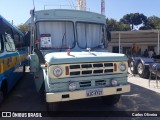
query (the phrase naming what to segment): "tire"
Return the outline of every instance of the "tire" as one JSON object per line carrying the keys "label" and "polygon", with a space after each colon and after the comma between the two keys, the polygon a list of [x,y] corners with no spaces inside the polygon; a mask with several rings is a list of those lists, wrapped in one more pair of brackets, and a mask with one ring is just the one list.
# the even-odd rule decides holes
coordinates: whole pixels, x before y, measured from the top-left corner
{"label": "tire", "polygon": [[137,66],[137,70],[138,74],[141,78],[149,78],[149,67],[145,66],[141,61],[139,61]]}
{"label": "tire", "polygon": [[103,96],[102,98],[103,102],[107,105],[112,106],[117,103],[119,102],[121,94],[120,96],[119,94],[117,95]]}
{"label": "tire", "polygon": [[7,82],[8,81],[4,80],[1,87],[0,92],[0,104],[1,104],[7,95]]}
{"label": "tire", "polygon": [[137,74],[137,71],[135,62],[132,60],[131,59],[130,66],[130,70],[132,74]]}
{"label": "tire", "polygon": [[47,105],[47,110],[49,114],[58,110],[58,107],[59,103],[57,102],[53,102],[55,103],[46,103]]}
{"label": "tire", "polygon": [[45,102],[45,96],[46,98],[45,93],[45,87],[44,83],[43,83],[38,93],[40,98],[42,101],[43,102]]}
{"label": "tire", "polygon": [[4,99],[4,96],[2,91],[0,89],[0,105],[1,105]]}

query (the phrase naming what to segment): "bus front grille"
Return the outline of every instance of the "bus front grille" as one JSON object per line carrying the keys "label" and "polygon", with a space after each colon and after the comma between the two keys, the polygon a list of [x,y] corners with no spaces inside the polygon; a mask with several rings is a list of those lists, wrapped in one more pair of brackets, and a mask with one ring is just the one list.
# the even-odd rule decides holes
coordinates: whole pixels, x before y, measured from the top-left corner
{"label": "bus front grille", "polygon": [[69,65],[69,75],[72,76],[81,76],[94,75],[105,74],[109,73],[113,73],[114,71],[114,67],[113,63],[83,63],[79,64]]}

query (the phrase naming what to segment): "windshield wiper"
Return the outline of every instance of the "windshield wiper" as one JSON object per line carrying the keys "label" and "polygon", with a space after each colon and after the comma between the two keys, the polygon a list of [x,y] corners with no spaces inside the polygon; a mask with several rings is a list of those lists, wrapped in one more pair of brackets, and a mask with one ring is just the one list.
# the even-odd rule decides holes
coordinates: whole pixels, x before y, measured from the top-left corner
{"label": "windshield wiper", "polygon": [[64,34],[63,34],[61,47],[60,50],[61,53],[63,47],[64,39],[66,35],[66,30]]}

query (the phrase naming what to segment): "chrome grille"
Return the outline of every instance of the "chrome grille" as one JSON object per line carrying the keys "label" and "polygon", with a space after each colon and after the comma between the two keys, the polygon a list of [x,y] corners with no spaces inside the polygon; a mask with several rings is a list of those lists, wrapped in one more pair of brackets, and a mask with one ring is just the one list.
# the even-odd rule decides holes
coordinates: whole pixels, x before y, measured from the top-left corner
{"label": "chrome grille", "polygon": [[114,67],[113,63],[80,63],[82,64],[69,65],[69,75],[72,76],[79,76],[94,75],[102,74],[113,73],[114,71]]}
{"label": "chrome grille", "polygon": [[80,87],[90,87],[91,85],[91,81],[84,81],[86,82],[81,82],[79,83]]}
{"label": "chrome grille", "polygon": [[113,69],[105,69],[104,73],[105,71],[105,73],[109,73],[113,72]]}
{"label": "chrome grille", "polygon": [[70,69],[80,69],[80,65],[70,65]]}
{"label": "chrome grille", "polygon": [[99,63],[101,64],[95,63],[97,64],[93,64],[93,67],[96,68],[103,67],[103,64]]}
{"label": "chrome grille", "polygon": [[101,70],[94,70],[94,74],[103,73],[103,69]]}
{"label": "chrome grille", "polygon": [[81,68],[92,68],[92,64],[83,64],[82,63]]}
{"label": "chrome grille", "polygon": [[71,77],[72,76],[76,75],[80,75],[80,71],[76,71],[74,72],[70,72]]}
{"label": "chrome grille", "polygon": [[102,86],[106,85],[106,81],[104,80],[98,80],[96,81],[95,82],[95,86]]}
{"label": "chrome grille", "polygon": [[90,86],[95,87],[102,87],[107,85],[106,82],[106,80],[92,80],[92,84],[91,81],[87,81],[79,82],[80,89],[81,88],[92,87]]}

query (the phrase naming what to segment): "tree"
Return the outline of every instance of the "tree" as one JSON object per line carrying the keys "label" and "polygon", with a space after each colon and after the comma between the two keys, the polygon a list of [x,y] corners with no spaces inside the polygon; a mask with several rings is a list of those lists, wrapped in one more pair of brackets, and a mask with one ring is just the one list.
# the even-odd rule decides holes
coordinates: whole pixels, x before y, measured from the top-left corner
{"label": "tree", "polygon": [[134,25],[138,25],[143,24],[144,26],[147,22],[147,17],[145,15],[137,13],[132,13],[124,15],[122,19],[120,19],[121,22],[125,24],[131,25],[131,29],[133,30],[134,29]]}
{"label": "tree", "polygon": [[156,16],[150,16],[152,17],[148,17],[148,21],[147,22],[144,26],[140,27],[140,30],[144,30],[155,29],[160,29],[160,18]]}
{"label": "tree", "polygon": [[148,18],[148,26],[149,26],[153,29],[160,29],[160,18],[156,16],[152,16]]}
{"label": "tree", "polygon": [[117,31],[126,31],[131,30],[130,26],[121,22],[119,22],[117,23],[119,30]]}
{"label": "tree", "polygon": [[116,20],[111,18],[112,19],[108,19],[108,17],[106,20],[107,28],[109,31],[113,31],[117,30],[117,23],[116,25],[117,21]]}
{"label": "tree", "polygon": [[17,26],[20,31],[24,33],[30,30],[30,26],[28,25],[21,24]]}
{"label": "tree", "polygon": [[112,19],[108,19],[107,17],[106,21],[107,27],[109,31],[125,31],[130,30],[130,26],[122,23],[123,22],[118,22],[114,19],[110,18]]}

